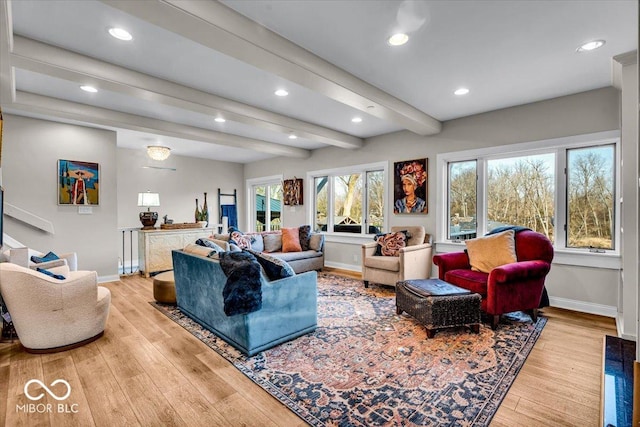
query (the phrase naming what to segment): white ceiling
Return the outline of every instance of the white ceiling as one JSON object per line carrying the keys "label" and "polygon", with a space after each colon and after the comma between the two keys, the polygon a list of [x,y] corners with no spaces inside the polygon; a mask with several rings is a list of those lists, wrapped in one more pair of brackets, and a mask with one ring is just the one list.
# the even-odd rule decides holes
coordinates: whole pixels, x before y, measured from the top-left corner
{"label": "white ceiling", "polygon": [[[175,154],[244,163],[281,155],[297,158],[309,157],[311,150],[332,145],[351,151],[363,145],[364,138],[405,129],[422,135],[437,134],[443,121],[611,85],[611,57],[637,49],[638,1],[381,1],[308,1],[176,0],[78,1],[2,0],[0,46],[0,99],[3,111],[118,130],[118,146],[137,149],[156,144],[170,146]],[[132,42],[117,41],[106,33],[111,26],[121,26],[133,34]],[[407,45],[391,48],[385,39],[398,30],[411,35]],[[577,46],[594,39],[606,39],[604,47],[589,53],[576,53]],[[91,84],[100,90],[93,95],[79,90],[80,84]],[[471,90],[467,96],[454,96],[453,91],[463,85]],[[286,88],[290,95],[281,99],[272,93],[279,88]],[[213,122],[215,116],[225,116],[227,123]],[[350,122],[355,115],[364,119],[360,124]]]}

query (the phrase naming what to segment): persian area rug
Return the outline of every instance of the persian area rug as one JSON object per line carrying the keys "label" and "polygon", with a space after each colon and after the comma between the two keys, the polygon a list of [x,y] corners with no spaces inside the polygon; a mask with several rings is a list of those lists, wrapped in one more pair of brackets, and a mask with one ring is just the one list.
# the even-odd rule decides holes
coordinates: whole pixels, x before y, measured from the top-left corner
{"label": "persian area rug", "polygon": [[225,358],[252,380],[278,399],[312,426],[487,426],[507,392],[547,321],[543,316],[534,325],[526,314],[516,313],[504,316],[496,332],[484,324],[477,335],[464,328],[445,329],[427,341],[425,328],[404,312],[400,317],[396,314],[394,289],[375,286],[365,289],[361,281],[321,273],[318,277],[318,326],[317,331],[248,358],[183,314],[175,306],[152,303],[157,308]]}

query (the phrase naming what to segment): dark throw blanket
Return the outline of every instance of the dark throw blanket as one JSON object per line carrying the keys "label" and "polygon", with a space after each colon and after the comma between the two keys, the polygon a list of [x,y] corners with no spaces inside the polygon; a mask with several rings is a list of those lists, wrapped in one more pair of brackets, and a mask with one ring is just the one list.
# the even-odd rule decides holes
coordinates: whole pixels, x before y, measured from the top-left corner
{"label": "dark throw blanket", "polygon": [[219,256],[221,268],[227,277],[227,281],[223,289],[224,307],[224,311],[227,316],[239,314],[247,314],[262,309],[262,297],[260,275],[261,271],[260,266],[254,256],[249,253],[243,252],[222,252]]}

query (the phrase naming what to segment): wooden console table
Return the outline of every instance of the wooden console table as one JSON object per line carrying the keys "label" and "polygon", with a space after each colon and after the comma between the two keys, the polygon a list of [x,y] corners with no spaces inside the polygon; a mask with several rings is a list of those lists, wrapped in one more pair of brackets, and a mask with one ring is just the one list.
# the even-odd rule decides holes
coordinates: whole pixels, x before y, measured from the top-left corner
{"label": "wooden console table", "polygon": [[211,224],[215,227],[216,231],[211,228],[178,229],[168,230],[155,229],[151,230],[138,230],[138,263],[140,271],[145,277],[149,278],[151,273],[173,269],[171,251],[174,249],[182,249],[188,244],[193,243],[198,239],[204,237],[209,237],[212,233],[217,232],[217,224]]}

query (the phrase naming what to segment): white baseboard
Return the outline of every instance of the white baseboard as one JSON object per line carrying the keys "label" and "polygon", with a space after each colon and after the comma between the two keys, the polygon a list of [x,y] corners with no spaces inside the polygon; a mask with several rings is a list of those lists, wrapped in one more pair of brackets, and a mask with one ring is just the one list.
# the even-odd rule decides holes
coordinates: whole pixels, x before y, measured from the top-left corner
{"label": "white baseboard", "polygon": [[121,280],[119,275],[108,275],[106,276],[98,276],[98,283],[105,283],[117,281]]}
{"label": "white baseboard", "polygon": [[354,265],[350,264],[333,262],[324,260],[325,261],[324,265],[331,268],[335,268],[345,270],[357,272],[362,272],[362,269],[360,265]]}
{"label": "white baseboard", "polygon": [[617,309],[615,306],[611,306],[594,303],[586,302],[558,297],[549,297],[551,306],[581,312],[615,318],[617,317]]}
{"label": "white baseboard", "polygon": [[637,336],[635,335],[625,333],[621,332],[624,331],[624,321],[622,313],[619,313],[616,317],[616,322],[617,334],[620,338],[629,340],[637,342]]}

